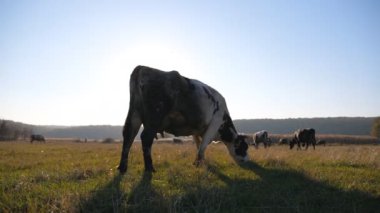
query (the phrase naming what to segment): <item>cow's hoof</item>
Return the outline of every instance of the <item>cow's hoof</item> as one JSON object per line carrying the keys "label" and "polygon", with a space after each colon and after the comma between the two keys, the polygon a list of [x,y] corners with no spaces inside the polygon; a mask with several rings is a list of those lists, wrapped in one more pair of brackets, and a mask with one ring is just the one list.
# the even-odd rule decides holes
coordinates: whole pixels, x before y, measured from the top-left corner
{"label": "cow's hoof", "polygon": [[145,168],[145,172],[151,173],[155,173],[156,171],[153,167],[151,168]]}
{"label": "cow's hoof", "polygon": [[120,175],[124,175],[126,173],[127,169],[128,168],[120,166],[116,169],[118,169],[120,173]]}
{"label": "cow's hoof", "polygon": [[204,164],[204,161],[202,160],[195,160],[193,164],[194,166],[198,167]]}

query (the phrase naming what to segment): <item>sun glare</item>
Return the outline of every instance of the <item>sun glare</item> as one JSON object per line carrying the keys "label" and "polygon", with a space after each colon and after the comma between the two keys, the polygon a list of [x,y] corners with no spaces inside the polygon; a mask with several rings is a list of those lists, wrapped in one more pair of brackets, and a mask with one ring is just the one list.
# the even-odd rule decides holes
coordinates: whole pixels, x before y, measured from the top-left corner
{"label": "sun glare", "polygon": [[191,54],[187,49],[173,43],[155,42],[141,42],[127,49],[126,52],[122,57],[128,62],[127,67],[132,69],[138,65],[143,65],[148,66],[166,71],[174,70],[178,70],[182,73],[188,73],[196,71],[196,65]]}

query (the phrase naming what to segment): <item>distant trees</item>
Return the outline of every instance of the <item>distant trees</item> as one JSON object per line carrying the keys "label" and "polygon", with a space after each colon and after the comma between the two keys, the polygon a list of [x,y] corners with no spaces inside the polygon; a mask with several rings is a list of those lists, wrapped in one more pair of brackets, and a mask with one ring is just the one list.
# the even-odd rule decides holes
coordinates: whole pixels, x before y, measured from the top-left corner
{"label": "distant trees", "polygon": [[16,140],[20,138],[24,139],[29,138],[29,137],[32,133],[32,127],[29,125],[24,124],[8,120],[0,120],[0,140]]}
{"label": "distant trees", "polygon": [[374,119],[371,131],[371,135],[375,137],[380,138],[380,117],[378,117]]}
{"label": "distant trees", "polygon": [[6,139],[9,134],[9,129],[8,129],[6,121],[1,121],[0,128],[0,140],[6,140]]}

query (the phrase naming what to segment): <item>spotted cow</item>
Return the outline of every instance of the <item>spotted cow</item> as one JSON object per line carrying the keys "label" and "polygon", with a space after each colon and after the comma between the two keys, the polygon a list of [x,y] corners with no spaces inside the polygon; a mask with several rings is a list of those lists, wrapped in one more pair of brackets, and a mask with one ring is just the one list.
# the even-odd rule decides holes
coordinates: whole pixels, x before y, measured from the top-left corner
{"label": "spotted cow", "polygon": [[257,149],[260,143],[263,143],[265,148],[268,148],[266,147],[270,146],[271,142],[270,138],[268,136],[268,132],[264,130],[261,130],[261,131],[254,133],[253,138],[253,144]]}
{"label": "spotted cow", "polygon": [[304,147],[306,144],[306,151],[311,143],[313,146],[314,151],[315,149],[316,142],[315,135],[315,130],[312,128],[309,129],[299,129],[294,133],[294,137],[293,138],[290,142],[289,144],[291,149],[293,148],[296,143],[297,145],[297,150],[301,149],[301,145]]}
{"label": "spotted cow", "polygon": [[141,134],[142,147],[144,160],[145,171],[154,172],[155,170],[152,163],[151,150],[153,140],[157,133],[167,132],[176,136],[185,136],[192,135],[198,149],[194,165],[198,166],[203,163],[206,148],[210,142],[214,140],[223,142],[226,146],[233,159],[238,162],[246,161],[248,157],[247,151],[248,147],[246,136],[239,135],[233,123],[227,108],[226,101],[220,93],[211,87],[200,81],[182,76],[176,71],[167,72],[144,66],[137,66],[133,71],[130,78],[130,101],[128,113],[123,130],[123,144],[120,162],[118,169],[122,175],[127,171],[129,150],[142,123],[144,128]]}

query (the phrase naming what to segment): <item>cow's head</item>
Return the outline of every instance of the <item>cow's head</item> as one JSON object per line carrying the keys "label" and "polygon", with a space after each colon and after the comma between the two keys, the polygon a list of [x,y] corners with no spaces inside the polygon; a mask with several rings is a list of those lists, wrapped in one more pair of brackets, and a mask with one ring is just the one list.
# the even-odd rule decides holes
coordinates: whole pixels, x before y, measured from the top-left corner
{"label": "cow's head", "polygon": [[290,150],[291,149],[294,147],[294,146],[296,142],[293,138],[289,143]]}
{"label": "cow's head", "polygon": [[312,143],[316,143],[315,133],[315,129],[311,128],[310,131],[311,137],[311,141]]}
{"label": "cow's head", "polygon": [[232,143],[226,143],[227,146],[230,154],[236,162],[245,162],[249,160],[249,157],[247,152],[248,148],[249,140],[248,136],[244,135],[238,135]]}

